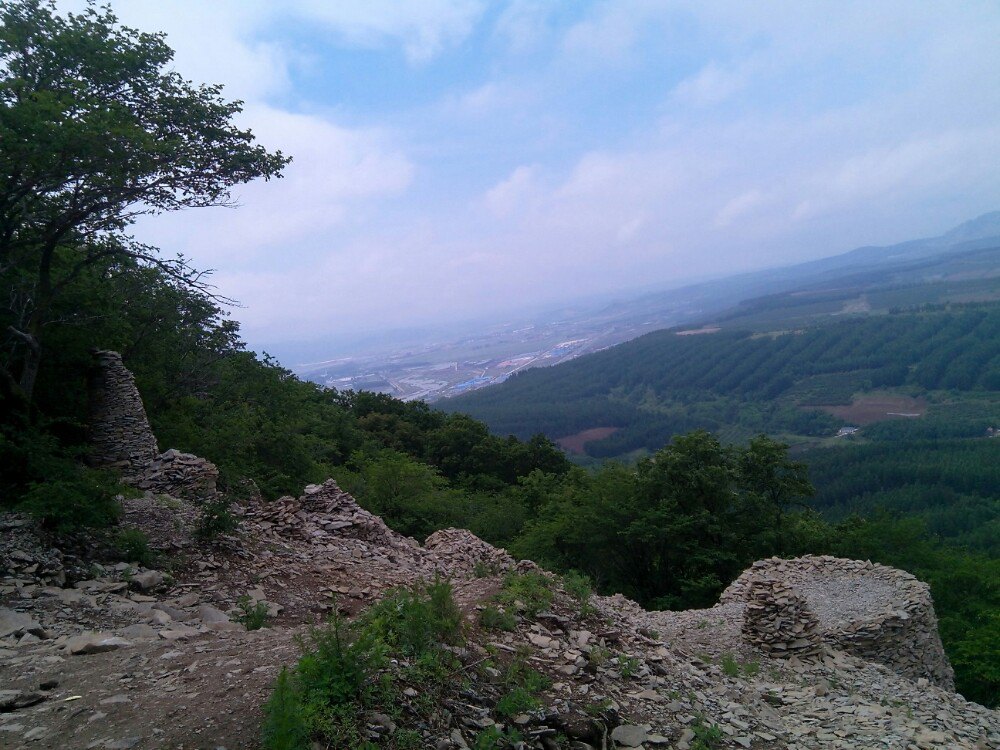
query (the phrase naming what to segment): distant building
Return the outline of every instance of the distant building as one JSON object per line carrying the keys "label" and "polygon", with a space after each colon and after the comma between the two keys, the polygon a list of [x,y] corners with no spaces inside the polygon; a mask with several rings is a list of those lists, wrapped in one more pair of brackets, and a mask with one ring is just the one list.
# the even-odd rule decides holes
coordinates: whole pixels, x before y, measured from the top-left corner
{"label": "distant building", "polygon": [[853,435],[859,431],[858,427],[849,426],[845,426],[840,428],[837,432],[836,437],[844,437]]}
{"label": "distant building", "polygon": [[987,437],[992,438],[1000,438],[1000,428],[990,427],[986,431]]}

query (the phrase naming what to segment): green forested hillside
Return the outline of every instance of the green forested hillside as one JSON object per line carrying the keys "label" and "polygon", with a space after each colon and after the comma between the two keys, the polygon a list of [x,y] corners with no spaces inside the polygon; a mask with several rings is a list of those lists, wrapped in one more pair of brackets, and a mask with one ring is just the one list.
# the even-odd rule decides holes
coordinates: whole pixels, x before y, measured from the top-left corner
{"label": "green forested hillside", "polygon": [[[765,335],[726,330],[701,335],[679,335],[674,331],[656,332],[611,349],[549,369],[537,369],[518,374],[504,384],[446,401],[447,409],[466,412],[487,422],[495,432],[525,436],[540,431],[554,438],[598,426],[621,428],[613,436],[587,448],[594,457],[617,456],[638,448],[655,449],[673,434],[697,428],[747,435],[762,431],[810,437],[830,436],[843,421],[810,407],[850,403],[855,393],[877,389],[899,389],[906,394],[942,391],[985,394],[1000,391],[1000,305],[973,304],[843,321],[800,331],[777,332]],[[997,415],[988,411],[963,419],[956,430],[964,436],[981,436]]]}

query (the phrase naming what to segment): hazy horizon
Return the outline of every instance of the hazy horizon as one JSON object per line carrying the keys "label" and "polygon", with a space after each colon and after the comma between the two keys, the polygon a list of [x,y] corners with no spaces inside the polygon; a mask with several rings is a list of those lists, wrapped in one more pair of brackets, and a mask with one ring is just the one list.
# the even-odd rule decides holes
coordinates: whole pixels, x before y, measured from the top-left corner
{"label": "hazy horizon", "polygon": [[988,2],[955,4],[865,3],[564,2],[439,0],[355,3],[169,0],[159,3],[111,0],[124,24],[166,33],[179,72],[197,82],[223,83],[228,97],[246,100],[243,118],[264,145],[295,156],[283,180],[239,189],[240,208],[195,210],[144,219],[135,235],[171,254],[182,252],[203,268],[215,268],[218,290],[245,305],[234,311],[250,346],[294,365],[309,351],[324,357],[332,343],[375,338],[403,330],[455,328],[475,320],[498,320],[578,299],[805,261],[851,250],[936,235],[1000,205],[1000,90],[994,75],[1000,67],[1000,6]]}

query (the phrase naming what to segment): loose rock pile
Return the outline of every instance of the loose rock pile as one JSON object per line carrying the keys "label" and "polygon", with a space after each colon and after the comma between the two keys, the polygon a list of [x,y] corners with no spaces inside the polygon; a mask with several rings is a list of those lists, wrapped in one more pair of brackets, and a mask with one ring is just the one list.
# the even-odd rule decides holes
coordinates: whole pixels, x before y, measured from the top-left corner
{"label": "loose rock pile", "polygon": [[824,640],[860,657],[887,665],[903,675],[914,678],[925,678],[947,689],[954,689],[954,674],[945,654],[938,634],[937,621],[928,586],[907,572],[874,563],[826,556],[808,556],[789,560],[774,558],[756,562],[724,592],[720,601],[749,601],[754,581],[763,576],[782,581],[802,597],[819,619],[821,636]]}
{"label": "loose rock pile", "polygon": [[49,546],[38,532],[36,524],[26,517],[12,514],[0,517],[0,576],[18,576],[31,577],[46,584],[60,586],[66,584],[66,575],[63,562],[64,555],[59,549]]}
{"label": "loose rock pile", "polygon": [[480,539],[469,531],[462,529],[449,528],[435,532],[426,539],[424,548],[431,551],[437,559],[439,564],[449,575],[462,577],[495,575],[511,570],[515,567],[515,561],[505,550],[496,548]]}
{"label": "loose rock pile", "polygon": [[89,427],[90,461],[93,466],[123,469],[130,474],[141,470],[155,458],[158,452],[157,444],[132,374],[124,365],[120,354],[112,351],[93,351],[94,363],[88,382],[90,421]]}
{"label": "loose rock pile", "polygon": [[744,613],[743,634],[751,642],[773,657],[807,656],[818,653],[822,644],[818,619],[795,589],[783,579],[761,575],[751,581],[746,590],[746,608]]}
{"label": "loose rock pile", "polygon": [[150,461],[137,476],[127,480],[140,489],[198,501],[206,500],[216,495],[219,472],[215,465],[203,458],[174,449],[170,449]]}

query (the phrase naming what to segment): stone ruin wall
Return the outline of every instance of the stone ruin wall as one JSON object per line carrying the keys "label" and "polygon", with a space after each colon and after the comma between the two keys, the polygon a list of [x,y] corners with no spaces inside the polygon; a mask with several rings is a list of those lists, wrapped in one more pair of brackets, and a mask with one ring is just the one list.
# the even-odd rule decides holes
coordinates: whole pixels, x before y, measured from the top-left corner
{"label": "stone ruin wall", "polygon": [[809,656],[820,652],[822,644],[822,634],[819,629],[819,621],[806,602],[790,584],[778,577],[765,575],[759,575],[749,582],[745,590],[745,606],[742,631],[745,638],[773,657]]}
{"label": "stone ruin wall", "polygon": [[120,354],[112,351],[94,351],[94,364],[89,375],[88,389],[90,418],[89,423],[89,462],[95,467],[120,469],[127,474],[140,470],[150,463],[158,454],[157,442],[151,428],[133,375],[124,365]]}
{"label": "stone ruin wall", "polygon": [[93,467],[119,469],[127,482],[141,489],[198,500],[215,495],[218,476],[218,467],[204,459],[172,449],[160,454],[139,392],[132,374],[124,365],[120,353],[104,350],[93,351],[94,362],[88,380],[89,410],[89,462]]}
{"label": "stone ruin wall", "polygon": [[[771,642],[765,649],[776,656],[780,652],[790,653],[786,647],[798,633],[815,634],[824,641],[860,658],[884,664],[900,674],[913,679],[924,678],[948,690],[954,691],[954,673],[941,644],[937,620],[928,586],[904,571],[869,562],[822,556],[808,556],[791,560],[775,558],[756,562],[723,593],[720,603],[741,602],[746,605],[744,631],[750,640],[759,644]],[[803,620],[796,629],[795,618]]]}

